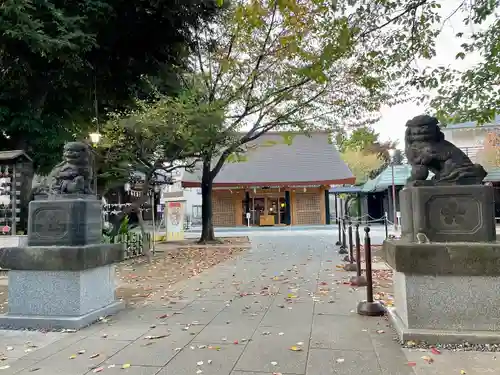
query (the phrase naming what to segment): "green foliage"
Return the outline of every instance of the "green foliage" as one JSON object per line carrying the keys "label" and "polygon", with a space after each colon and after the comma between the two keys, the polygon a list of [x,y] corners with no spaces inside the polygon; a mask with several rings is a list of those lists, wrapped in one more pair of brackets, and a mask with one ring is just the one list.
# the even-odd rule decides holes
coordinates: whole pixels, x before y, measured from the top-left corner
{"label": "green foliage", "polygon": [[161,88],[165,94],[179,89],[172,68],[185,66],[193,40],[191,30],[199,23],[212,17],[218,9],[214,0],[187,0],[182,2],[160,1],[83,0],[78,2],[3,0],[0,9],[0,136],[2,149],[24,148],[34,160],[39,172],[47,172],[60,157],[63,143],[96,127],[92,120],[98,115],[104,118],[107,111],[120,111],[135,105],[135,97],[150,100],[152,82],[163,76],[171,78]]}
{"label": "green foliage", "polygon": [[373,153],[366,152],[359,150],[353,150],[347,149],[340,155],[344,161],[348,166],[353,174],[356,178],[356,184],[361,184],[366,182],[369,178],[372,171],[379,169],[384,162],[379,156]]}
{"label": "green foliage", "polygon": [[379,134],[374,131],[375,130],[368,126],[364,126],[353,130],[349,136],[344,133],[340,133],[337,139],[338,143],[339,151],[344,152],[347,150],[356,151],[363,151],[367,150],[374,144],[379,141]]}
{"label": "green foliage", "polygon": [[167,174],[174,169],[187,166],[193,164],[199,154],[200,146],[198,132],[210,132],[199,124],[216,115],[193,103],[194,96],[183,94],[175,98],[169,97],[162,97],[154,103],[136,102],[136,109],[113,115],[103,128],[103,138],[98,147],[100,166],[99,180],[107,185],[105,190],[122,184],[130,179],[133,173],[142,172],[147,178],[146,186],[158,179],[157,172]]}
{"label": "green foliage", "polygon": [[[441,66],[433,69],[427,68],[413,83],[420,90],[430,90],[436,94],[430,101],[430,106],[443,124],[470,121],[477,121],[480,125],[491,122],[500,109],[499,83],[500,79],[500,19],[498,18],[499,0],[478,0],[470,3],[462,1],[452,14],[463,15],[464,30],[473,34],[467,35],[463,32],[458,32],[455,37],[462,41],[461,49],[454,58],[462,60],[473,54],[481,55],[481,61],[469,69],[464,70],[454,69],[450,66]],[[427,101],[429,96],[425,95],[420,100]]]}

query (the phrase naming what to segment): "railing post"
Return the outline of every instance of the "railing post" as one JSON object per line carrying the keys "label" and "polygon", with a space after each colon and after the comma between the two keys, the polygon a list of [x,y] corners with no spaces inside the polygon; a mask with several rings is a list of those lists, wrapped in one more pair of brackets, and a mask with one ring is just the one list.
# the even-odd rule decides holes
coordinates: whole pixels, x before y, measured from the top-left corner
{"label": "railing post", "polygon": [[371,240],[369,235],[370,229],[369,227],[365,227],[365,239],[364,243],[365,253],[366,275],[367,287],[367,297],[366,301],[360,301],[357,307],[357,312],[359,315],[370,316],[381,316],[385,314],[385,310],[383,306],[378,302],[373,302],[373,287],[372,270],[371,247]]}
{"label": "railing post", "polygon": [[388,239],[388,221],[387,212],[385,212],[384,217],[385,234],[385,239]]}
{"label": "railing post", "polygon": [[346,241],[346,218],[345,216],[342,220],[342,242],[340,246],[339,253],[340,255],[348,254],[347,250]]}
{"label": "railing post", "polygon": [[362,276],[361,257],[361,247],[359,231],[359,222],[355,227],[355,233],[356,261],[356,269],[357,275],[351,278],[350,281],[352,286],[354,286],[363,287],[367,285],[365,276]]}
{"label": "railing post", "polygon": [[352,227],[352,223],[349,219],[348,228],[349,252],[348,259],[349,263],[344,266],[344,270],[347,271],[356,271],[357,269],[356,264],[352,263],[354,262],[353,247],[353,236]]}
{"label": "railing post", "polygon": [[341,230],[342,232],[341,220],[339,216],[337,214],[338,231],[338,241],[336,243],[337,246],[339,246],[341,245],[342,237]]}

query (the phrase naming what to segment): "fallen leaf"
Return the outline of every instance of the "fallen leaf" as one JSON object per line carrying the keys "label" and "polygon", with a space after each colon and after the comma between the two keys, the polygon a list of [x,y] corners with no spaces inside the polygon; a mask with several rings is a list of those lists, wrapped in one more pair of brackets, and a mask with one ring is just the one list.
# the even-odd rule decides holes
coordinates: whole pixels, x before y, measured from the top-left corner
{"label": "fallen leaf", "polygon": [[438,355],[442,353],[436,348],[431,348],[431,352],[436,355]]}
{"label": "fallen leaf", "polygon": [[104,367],[99,367],[95,369],[94,368],[93,373],[98,373],[103,371],[104,369]]}
{"label": "fallen leaf", "polygon": [[74,359],[78,356],[75,354],[74,354],[70,356],[69,359]]}
{"label": "fallen leaf", "polygon": [[93,359],[99,357],[100,354],[98,353],[96,353],[92,355],[88,358]]}
{"label": "fallen leaf", "polygon": [[301,351],[303,350],[302,347],[298,346],[294,346],[290,347],[290,350],[295,351]]}
{"label": "fallen leaf", "polygon": [[131,366],[131,364],[125,363],[127,364],[123,364],[121,368],[124,369],[130,368]]}
{"label": "fallen leaf", "polygon": [[465,375],[466,373],[466,371],[465,370],[461,370],[460,373],[461,375]]}
{"label": "fallen leaf", "polygon": [[202,361],[198,361],[197,364],[197,366],[201,366],[205,363]]}
{"label": "fallen leaf", "polygon": [[435,361],[429,356],[424,356],[420,358],[424,359],[423,360],[430,364],[431,363]]}
{"label": "fallen leaf", "polygon": [[274,361],[273,361],[272,360],[271,365],[275,366],[279,363]]}
{"label": "fallen leaf", "polygon": [[150,335],[145,337],[145,339],[152,340],[154,340],[164,338],[170,336],[167,334],[163,334],[165,335]]}
{"label": "fallen leaf", "polygon": [[10,367],[10,365],[3,365],[5,366],[1,366],[0,369],[1,370],[9,369]]}
{"label": "fallen leaf", "polygon": [[212,364],[212,360],[208,360],[207,362],[208,364]]}
{"label": "fallen leaf", "polygon": [[338,363],[343,363],[345,360],[342,358],[340,358],[335,361]]}

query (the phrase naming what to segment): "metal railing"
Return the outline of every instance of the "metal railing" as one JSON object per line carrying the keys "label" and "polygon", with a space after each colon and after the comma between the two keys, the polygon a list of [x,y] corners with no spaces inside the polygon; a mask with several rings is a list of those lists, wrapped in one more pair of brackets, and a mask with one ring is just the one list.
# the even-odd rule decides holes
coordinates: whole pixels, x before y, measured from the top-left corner
{"label": "metal railing", "polygon": [[152,239],[150,233],[146,233],[144,234],[136,232],[128,232],[130,233],[120,234],[112,239],[108,237],[104,237],[106,243],[120,243],[124,244],[124,259],[136,258],[137,257],[144,256],[146,250],[151,248],[151,243]]}

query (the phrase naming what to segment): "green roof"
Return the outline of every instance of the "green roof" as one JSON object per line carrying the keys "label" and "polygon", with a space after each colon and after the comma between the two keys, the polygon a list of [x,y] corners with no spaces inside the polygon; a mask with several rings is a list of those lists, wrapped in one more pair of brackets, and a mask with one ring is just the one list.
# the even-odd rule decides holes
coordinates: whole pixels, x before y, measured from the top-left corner
{"label": "green roof", "polygon": [[[378,176],[373,179],[366,182],[363,186],[362,191],[365,192],[379,192],[388,189],[392,184],[392,166],[389,166],[381,172]],[[411,172],[411,165],[394,165],[394,185],[399,186],[405,185],[407,180],[410,176]],[[432,178],[433,174],[430,172],[428,179]]]}
{"label": "green roof", "polygon": [[[392,184],[392,173],[391,166],[389,166],[376,177],[366,182],[362,187],[362,192],[366,193],[371,192],[379,192],[388,189]],[[406,184],[406,182],[410,175],[411,171],[411,165],[396,165],[394,168],[394,184],[397,186],[402,186]],[[484,182],[500,182],[500,167],[488,169],[488,174],[484,180]],[[433,174],[430,172],[428,179],[432,178]]]}
{"label": "green roof", "polygon": [[496,167],[488,170],[488,167],[487,170],[488,174],[485,178],[484,181],[487,182],[499,182],[500,180],[500,168]]}

